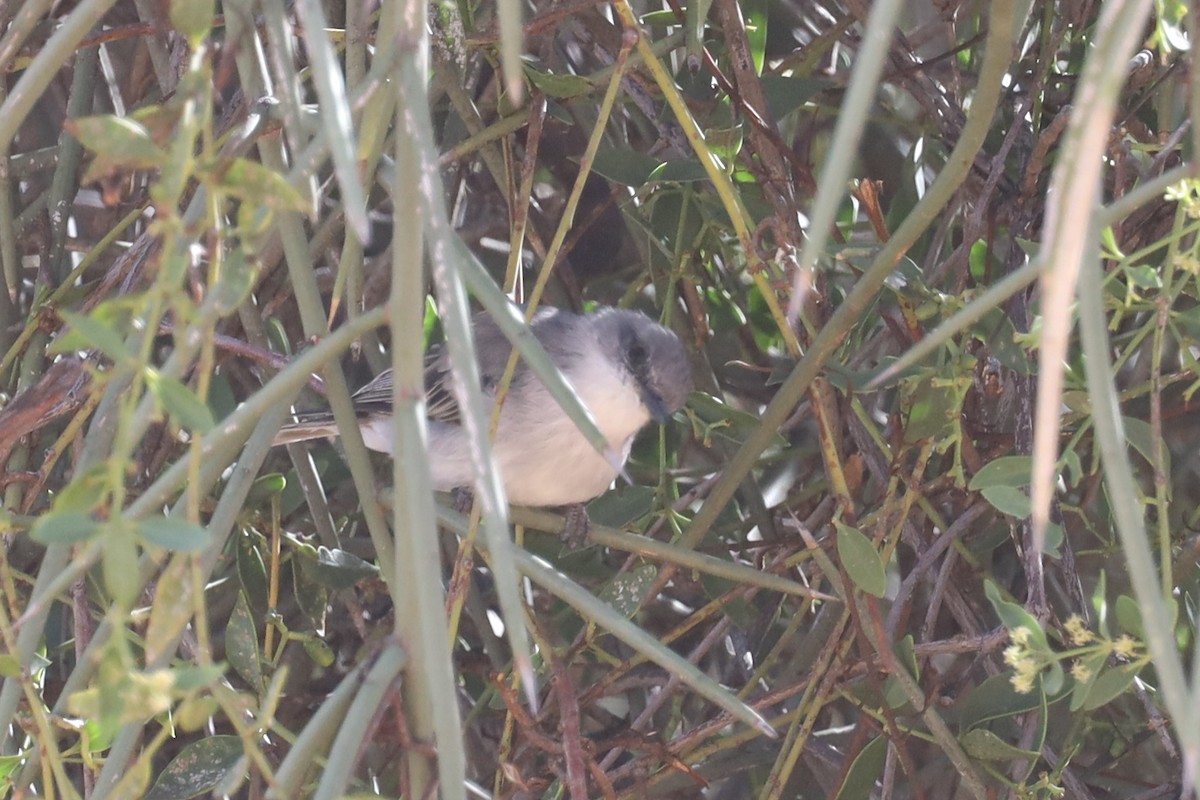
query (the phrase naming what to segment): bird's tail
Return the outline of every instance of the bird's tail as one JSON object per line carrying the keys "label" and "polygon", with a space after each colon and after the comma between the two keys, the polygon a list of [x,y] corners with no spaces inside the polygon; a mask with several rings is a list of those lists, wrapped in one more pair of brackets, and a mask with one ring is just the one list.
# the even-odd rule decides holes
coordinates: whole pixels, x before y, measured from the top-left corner
{"label": "bird's tail", "polygon": [[299,415],[296,421],[283,426],[271,444],[275,446],[340,435],[339,430],[331,413],[316,413]]}

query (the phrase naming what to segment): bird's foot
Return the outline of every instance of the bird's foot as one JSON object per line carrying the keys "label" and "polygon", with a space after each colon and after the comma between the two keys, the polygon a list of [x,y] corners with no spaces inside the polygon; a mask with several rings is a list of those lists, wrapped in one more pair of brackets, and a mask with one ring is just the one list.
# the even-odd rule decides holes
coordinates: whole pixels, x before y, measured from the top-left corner
{"label": "bird's foot", "polygon": [[579,549],[590,543],[590,533],[591,523],[586,510],[583,504],[575,504],[565,507],[565,522],[561,537],[562,541],[571,549]]}
{"label": "bird's foot", "polygon": [[473,492],[469,488],[459,487],[454,489],[452,493],[453,499],[453,506],[456,512],[466,515],[469,515],[472,509],[474,498]]}

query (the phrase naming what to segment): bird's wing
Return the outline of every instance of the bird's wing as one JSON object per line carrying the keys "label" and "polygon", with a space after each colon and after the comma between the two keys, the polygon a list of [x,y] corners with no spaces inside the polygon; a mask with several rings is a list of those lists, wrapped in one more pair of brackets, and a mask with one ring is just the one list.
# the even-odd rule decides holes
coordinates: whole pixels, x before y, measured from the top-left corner
{"label": "bird's wing", "polygon": [[352,395],[352,401],[357,412],[361,415],[366,415],[383,412],[390,412],[392,408],[393,382],[392,370],[386,369]]}
{"label": "bird's wing", "polygon": [[[493,395],[496,387],[504,374],[512,346],[488,313],[480,311],[474,315],[472,322],[481,387],[487,396]],[[451,384],[451,366],[449,354],[444,345],[436,345],[427,352],[425,367],[425,380],[427,415],[430,420],[452,424],[461,424],[461,412]],[[520,379],[522,368],[518,365],[516,381]]]}
{"label": "bird's wing", "polygon": [[451,375],[449,355],[442,346],[435,346],[426,354],[424,376],[426,407],[426,415],[432,421],[450,424],[460,424],[461,420],[460,408],[450,383]]}
{"label": "bird's wing", "polygon": [[[434,347],[426,354],[424,366],[424,378],[427,408],[427,416],[432,420],[449,423],[458,423],[460,418],[458,406],[449,382],[450,376],[448,356],[441,347]],[[393,372],[389,369],[382,372],[371,381],[355,392],[352,398],[356,412],[361,416],[391,412],[393,395]]]}
{"label": "bird's wing", "polygon": [[[451,368],[449,354],[444,345],[435,345],[426,353],[424,365],[424,380],[428,418],[433,421],[451,424],[461,424],[461,412],[451,384]],[[491,395],[502,377],[511,353],[511,345],[494,321],[484,312],[478,312],[473,319],[476,349],[480,370],[481,385],[485,393]],[[387,369],[355,393],[353,397],[356,409],[362,414],[390,410],[393,388],[392,371]],[[535,318],[535,327],[550,322],[549,327],[556,327],[555,310],[547,309]],[[515,381],[520,380],[524,370],[519,364]],[[552,343],[558,338],[551,334],[550,339]]]}

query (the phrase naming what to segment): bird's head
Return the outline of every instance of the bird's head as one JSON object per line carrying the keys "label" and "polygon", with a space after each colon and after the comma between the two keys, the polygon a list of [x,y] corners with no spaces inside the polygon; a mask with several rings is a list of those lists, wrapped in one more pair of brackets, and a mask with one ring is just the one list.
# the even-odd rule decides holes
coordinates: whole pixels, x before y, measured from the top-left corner
{"label": "bird's head", "polygon": [[653,419],[661,424],[682,407],[693,387],[687,355],[683,346],[676,334],[642,314],[634,311],[614,310],[609,313],[615,332],[616,356],[636,385],[642,402]]}

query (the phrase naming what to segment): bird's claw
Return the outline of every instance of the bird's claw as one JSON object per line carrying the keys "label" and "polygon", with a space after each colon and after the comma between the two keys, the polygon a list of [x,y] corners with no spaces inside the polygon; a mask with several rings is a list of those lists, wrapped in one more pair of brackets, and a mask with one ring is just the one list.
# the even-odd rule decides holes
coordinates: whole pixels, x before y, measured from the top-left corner
{"label": "bird's claw", "polygon": [[584,505],[580,504],[575,504],[565,508],[565,522],[561,537],[562,541],[571,549],[579,549],[590,543],[590,533],[591,523]]}

